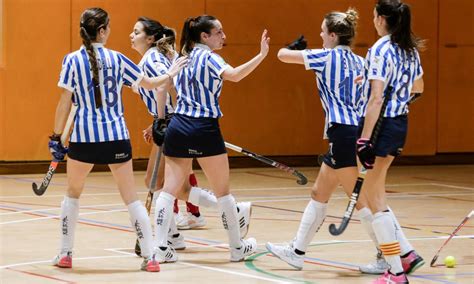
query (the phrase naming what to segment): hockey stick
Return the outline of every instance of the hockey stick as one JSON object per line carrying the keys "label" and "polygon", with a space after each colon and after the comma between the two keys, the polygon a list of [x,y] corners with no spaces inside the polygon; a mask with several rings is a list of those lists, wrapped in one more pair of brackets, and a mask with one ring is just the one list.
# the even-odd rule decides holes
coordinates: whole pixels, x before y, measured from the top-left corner
{"label": "hockey stick", "polygon": [[[329,224],[329,231],[332,235],[336,236],[342,234],[348,225],[354,211],[357,202],[359,197],[361,188],[364,181],[367,170],[363,167],[361,167],[357,180],[352,193],[347,207],[342,220],[339,228],[337,228],[335,224]],[[373,145],[375,145],[383,120],[383,114],[385,111],[387,104],[389,100],[385,99],[383,103],[382,108],[376,123],[374,130],[370,139]],[[418,99],[423,93],[415,93],[408,99],[407,105],[409,105]],[[387,93],[391,93],[392,88],[391,86],[387,89]]]}
{"label": "hockey stick", "polygon": [[[360,194],[361,188],[363,184],[367,170],[362,166],[359,171],[359,174],[348,204],[339,228],[333,223],[329,225],[329,231],[332,235],[336,236],[342,234],[347,227],[353,213]],[[375,145],[384,118],[383,115],[387,106],[389,99],[385,97],[377,120],[373,131],[370,140],[373,145]],[[390,94],[392,89],[390,85],[387,89],[387,93]]]}
{"label": "hockey stick", "polygon": [[230,149],[234,151],[238,152],[267,164],[282,170],[291,174],[297,177],[297,183],[301,185],[303,185],[307,184],[307,177],[298,171],[290,167],[275,161],[268,158],[252,152],[227,142],[225,142],[225,146]]}
{"label": "hockey stick", "polygon": [[[34,181],[32,184],[32,188],[35,194],[39,196],[43,195],[47,189],[52,178],[59,163],[59,161],[53,160],[52,160],[50,164],[49,168],[43,180],[43,181],[39,187],[38,186]],[[61,136],[61,142],[64,146],[69,135],[70,129],[74,120],[77,109],[77,105],[72,104],[71,109]]]}
{"label": "hockey stick", "polygon": [[[153,168],[151,179],[150,181],[148,194],[146,200],[145,207],[147,211],[148,215],[150,215],[153,200],[154,192],[156,187],[158,174],[159,167],[162,153],[162,147],[158,147],[158,149],[156,159]],[[141,257],[141,249],[138,238],[137,238],[135,246],[135,251],[136,255]]]}
{"label": "hockey stick", "polygon": [[448,238],[439,249],[431,261],[430,266],[433,267],[440,253],[440,252],[446,245],[454,236],[467,222],[474,214],[474,210],[472,210],[462,221],[455,229],[450,235]]}

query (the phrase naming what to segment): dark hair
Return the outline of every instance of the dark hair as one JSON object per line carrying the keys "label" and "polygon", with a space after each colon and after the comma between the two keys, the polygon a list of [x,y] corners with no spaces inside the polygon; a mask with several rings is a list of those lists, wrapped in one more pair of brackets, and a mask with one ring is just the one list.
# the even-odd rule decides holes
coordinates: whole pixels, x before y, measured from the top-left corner
{"label": "dark hair", "polygon": [[94,94],[96,109],[102,106],[101,94],[99,84],[99,72],[98,65],[95,52],[92,45],[92,41],[96,40],[98,32],[102,29],[106,29],[109,22],[108,15],[106,11],[100,8],[91,8],[84,11],[81,16],[80,25],[80,35],[82,39],[88,55],[93,74],[92,80],[94,89]]}
{"label": "dark hair", "polygon": [[332,12],[325,15],[324,19],[329,33],[335,33],[338,37],[338,44],[350,46],[355,36],[358,17],[358,14],[356,10],[350,7],[345,13],[339,12]]}
{"label": "dark hair", "polygon": [[193,48],[195,43],[200,43],[200,36],[202,32],[209,33],[211,32],[211,29],[215,27],[214,21],[217,20],[215,17],[207,15],[202,15],[195,18],[190,17],[186,19],[183,27],[181,41],[180,43],[181,47],[181,51],[180,55],[187,55]]}
{"label": "dark hair", "polygon": [[411,29],[411,16],[410,7],[406,4],[398,0],[379,0],[375,7],[377,14],[384,17],[387,23],[387,29],[391,36],[391,41],[399,46],[406,51],[411,51],[416,48],[423,48],[424,44],[424,41],[414,35]]}
{"label": "dark hair", "polygon": [[154,40],[154,45],[151,46],[156,46],[159,51],[164,54],[167,54],[174,51],[174,47],[176,34],[174,29],[164,26],[159,22],[155,20],[145,17],[140,17],[136,20],[144,25],[144,31],[147,36],[153,36]]}

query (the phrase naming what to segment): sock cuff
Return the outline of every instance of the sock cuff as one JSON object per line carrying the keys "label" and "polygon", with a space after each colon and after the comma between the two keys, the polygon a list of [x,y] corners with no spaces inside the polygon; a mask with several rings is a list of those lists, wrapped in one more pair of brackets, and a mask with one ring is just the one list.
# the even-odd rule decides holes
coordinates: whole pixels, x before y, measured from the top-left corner
{"label": "sock cuff", "polygon": [[235,203],[235,200],[233,196],[231,195],[233,194],[230,194],[217,198],[218,203],[221,204],[231,202],[231,203]]}
{"label": "sock cuff", "polygon": [[195,186],[191,187],[188,199],[188,202],[193,203],[191,204],[199,205],[200,198],[201,192],[202,189],[198,187],[193,187]]}
{"label": "sock cuff", "polygon": [[66,204],[72,206],[79,206],[79,199],[77,198],[73,198],[66,196],[64,196],[64,201],[63,199],[64,204]]}
{"label": "sock cuff", "polygon": [[162,191],[160,194],[159,198],[165,199],[167,201],[172,204],[173,204],[175,199],[177,199],[173,195],[167,192]]}
{"label": "sock cuff", "polygon": [[130,211],[138,207],[142,206],[142,204],[140,200],[135,200],[137,201],[134,201],[128,204],[127,206],[129,211]]}
{"label": "sock cuff", "polygon": [[326,203],[322,203],[313,199],[311,199],[309,203],[314,207],[318,209],[320,208],[321,209],[326,209],[328,204]]}
{"label": "sock cuff", "polygon": [[373,217],[372,213],[370,209],[366,207],[363,208],[359,210],[358,209],[357,215],[359,218],[360,219],[365,219],[372,218],[373,220]]}

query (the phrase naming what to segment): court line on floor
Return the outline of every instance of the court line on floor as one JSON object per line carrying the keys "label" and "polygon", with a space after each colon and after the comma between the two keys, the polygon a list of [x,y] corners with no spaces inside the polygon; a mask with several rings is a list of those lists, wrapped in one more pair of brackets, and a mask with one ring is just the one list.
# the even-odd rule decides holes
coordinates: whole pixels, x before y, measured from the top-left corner
{"label": "court line on floor", "polygon": [[[12,212],[0,213],[0,216],[14,215],[26,213],[40,212],[45,211],[50,211],[59,210],[62,208],[59,205],[58,207],[39,209],[35,209],[19,211]],[[100,207],[117,206],[124,206],[123,203],[114,203],[116,204],[111,204],[93,205],[81,206],[78,208],[83,209],[96,209],[96,207]],[[3,201],[0,201],[0,206],[2,206],[1,202]]]}
{"label": "court line on floor", "polygon": [[8,267],[7,270],[13,271],[29,275],[39,277],[44,278],[61,282],[72,284],[76,283],[77,282],[62,279],[55,277],[54,277],[47,275],[37,273],[15,269]]}

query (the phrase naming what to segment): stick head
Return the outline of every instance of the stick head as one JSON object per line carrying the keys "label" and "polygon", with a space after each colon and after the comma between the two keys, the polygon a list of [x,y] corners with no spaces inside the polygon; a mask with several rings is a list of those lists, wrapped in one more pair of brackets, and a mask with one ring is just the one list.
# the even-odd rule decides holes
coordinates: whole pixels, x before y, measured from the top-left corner
{"label": "stick head", "polygon": [[432,260],[430,264],[431,268],[432,267],[436,266],[434,265],[438,257],[438,255],[435,255]]}
{"label": "stick head", "polygon": [[335,236],[339,235],[344,231],[345,227],[342,226],[342,224],[341,222],[341,227],[338,229],[335,224],[330,224],[329,227],[329,231],[331,234],[331,235]]}

